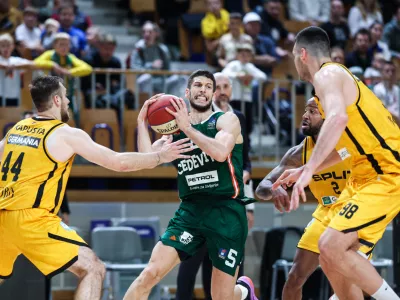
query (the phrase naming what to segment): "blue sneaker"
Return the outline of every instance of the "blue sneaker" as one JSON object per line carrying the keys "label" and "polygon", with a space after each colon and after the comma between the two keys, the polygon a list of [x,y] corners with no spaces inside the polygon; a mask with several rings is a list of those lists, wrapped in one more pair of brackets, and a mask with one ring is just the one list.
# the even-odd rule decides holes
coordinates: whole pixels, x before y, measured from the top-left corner
{"label": "blue sneaker", "polygon": [[249,277],[245,276],[241,276],[237,281],[237,284],[244,286],[248,291],[248,294],[245,300],[258,300],[258,299],[255,294],[255,290],[254,285],[252,281]]}

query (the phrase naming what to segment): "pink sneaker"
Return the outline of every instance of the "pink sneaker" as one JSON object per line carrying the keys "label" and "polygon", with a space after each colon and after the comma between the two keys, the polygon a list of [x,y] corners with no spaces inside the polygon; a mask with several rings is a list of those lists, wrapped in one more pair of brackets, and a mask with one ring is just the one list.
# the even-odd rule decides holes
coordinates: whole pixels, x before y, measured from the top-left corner
{"label": "pink sneaker", "polygon": [[251,279],[250,278],[246,276],[241,276],[243,277],[238,278],[237,283],[243,286],[248,289],[248,295],[245,300],[258,300],[258,299],[255,294],[255,290],[254,285]]}

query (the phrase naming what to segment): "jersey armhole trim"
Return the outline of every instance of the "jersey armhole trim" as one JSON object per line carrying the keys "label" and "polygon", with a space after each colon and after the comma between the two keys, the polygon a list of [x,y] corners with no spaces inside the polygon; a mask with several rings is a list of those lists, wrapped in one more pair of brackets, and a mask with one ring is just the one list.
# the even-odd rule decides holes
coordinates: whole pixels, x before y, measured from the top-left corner
{"label": "jersey armhole trim", "polygon": [[57,163],[62,164],[66,163],[68,160],[64,162],[58,160],[51,156],[47,148],[46,142],[49,135],[58,127],[62,125],[66,125],[64,123],[60,123],[58,124],[57,124],[51,128],[50,129],[46,134],[43,140],[43,148],[46,155],[53,163]]}
{"label": "jersey armhole trim", "polygon": [[307,154],[308,140],[308,136],[307,138],[306,136],[305,141],[303,145],[303,164],[304,166],[307,162]]}

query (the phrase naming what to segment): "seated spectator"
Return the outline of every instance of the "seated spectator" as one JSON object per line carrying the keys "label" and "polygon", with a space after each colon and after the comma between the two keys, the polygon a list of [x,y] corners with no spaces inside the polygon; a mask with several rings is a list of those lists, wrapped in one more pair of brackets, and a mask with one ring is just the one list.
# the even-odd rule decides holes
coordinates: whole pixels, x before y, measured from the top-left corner
{"label": "seated spectator", "polygon": [[[59,11],[59,19],[60,25],[59,32],[64,32],[69,34],[71,43],[70,52],[79,58],[83,55],[87,44],[85,34],[83,31],[73,26],[74,18],[75,20],[74,10],[73,6],[69,5],[62,5]],[[46,30],[41,34],[46,36]]]}
{"label": "seated spectator", "polygon": [[14,33],[18,25],[22,23],[22,14],[15,8],[11,6],[10,0],[1,0],[0,3],[0,34],[8,33],[12,35],[14,35]]}
{"label": "seated spectator", "polygon": [[17,106],[20,95],[21,83],[21,74],[26,68],[31,69],[35,67],[33,62],[23,58],[12,56],[12,53],[14,49],[14,40],[10,34],[2,34],[0,37],[0,102],[3,95],[5,98],[5,106]]}
{"label": "seated spectator", "polygon": [[91,56],[97,51],[100,35],[100,31],[99,27],[95,26],[92,26],[88,28],[86,32],[87,44],[85,51],[86,56]]}
{"label": "seated spectator", "polygon": [[36,9],[38,13],[38,19],[39,23],[44,23],[46,19],[48,19],[49,18],[51,14],[51,10],[49,9],[48,4],[49,0],[22,0],[23,4],[23,9],[27,8],[28,7],[32,7]]}
{"label": "seated spectator", "polygon": [[[233,108],[242,111],[246,116],[246,126],[248,133],[248,137],[251,134],[253,126],[253,107],[252,84],[253,80],[262,81],[268,80],[266,74],[259,69],[251,62],[254,56],[254,47],[250,44],[244,44],[237,47],[237,60],[232,61],[226,65],[222,72],[224,74],[233,80],[232,95],[232,100],[231,104]],[[241,107],[244,101],[245,111],[243,112]]]}
{"label": "seated spectator", "polygon": [[353,67],[360,67],[364,72],[371,65],[373,56],[371,52],[368,51],[370,43],[370,32],[366,29],[360,29],[360,31],[356,34],[353,47],[353,51],[346,55],[346,67],[350,68]]}
{"label": "seated spectator", "polygon": [[37,10],[32,7],[25,7],[23,17],[24,22],[17,27],[15,34],[16,38],[16,42],[20,44],[20,47],[22,47],[28,51],[30,57],[35,58],[42,53],[44,49],[41,44],[41,31],[38,26]]}
{"label": "seated spectator", "polygon": [[338,46],[346,50],[347,41],[349,40],[350,32],[349,28],[346,21],[344,17],[344,6],[342,0],[332,0],[331,5],[331,12],[330,19],[328,22],[321,24],[320,27],[326,31],[329,37],[331,47]]}
{"label": "seated spectator", "polygon": [[42,33],[41,40],[42,46],[47,50],[53,49],[53,46],[54,38],[58,31],[60,26],[59,22],[54,19],[50,18],[45,21],[44,26],[45,24],[45,30],[43,35]]}
{"label": "seated spectator", "polygon": [[375,53],[372,62],[371,67],[368,67],[364,73],[364,82],[370,87],[371,87],[380,82],[381,82],[382,76],[381,72],[384,64],[386,60],[385,59],[384,55],[381,53]]}
{"label": "seated spectator", "polygon": [[[152,22],[147,22],[142,26],[143,39],[138,41],[135,46],[136,48],[132,53],[130,57],[130,68],[136,70],[170,70],[170,54],[168,48],[157,40],[159,34],[158,33],[159,29],[157,25]],[[184,84],[184,79],[176,75],[172,75],[165,79],[165,76],[153,76],[149,74],[143,74],[138,77],[137,80],[140,92],[144,92],[150,94],[163,92],[178,95],[182,94],[182,90],[180,89]]]}
{"label": "seated spectator", "polygon": [[333,62],[339,63],[343,65],[345,64],[345,54],[343,49],[339,47],[333,47],[331,50],[331,58]]}
{"label": "seated spectator", "polygon": [[330,0],[289,0],[289,15],[291,20],[300,21],[304,22],[305,21],[309,21],[312,25],[316,26],[320,23],[328,21],[330,13]]}
{"label": "seated spectator", "polygon": [[393,17],[392,21],[389,22],[391,23],[386,24],[384,28],[383,39],[387,44],[388,45],[392,55],[393,56],[397,58],[400,58],[400,5],[399,5],[396,10]]}
{"label": "seated spectator", "polygon": [[284,40],[286,44],[287,43],[294,43],[295,38],[294,34],[288,32],[280,20],[280,15],[282,8],[281,0],[263,0],[264,4],[263,9],[257,11],[263,21],[262,26],[261,33],[265,35],[270,36],[277,44],[280,40]]}
{"label": "seated spectator", "polygon": [[242,32],[242,15],[239,13],[231,13],[230,15],[229,32],[223,35],[220,40],[218,49],[217,53],[219,65],[223,68],[229,62],[236,59],[236,49],[239,44],[247,43],[252,44],[252,38],[248,35]]}
{"label": "seated spectator", "polygon": [[377,21],[381,23],[383,22],[382,16],[377,0],[358,0],[354,6],[350,10],[348,18],[348,22],[350,30],[351,37],[355,37],[355,36],[360,29],[369,29],[372,24]]}
{"label": "seated spectator", "polygon": [[370,30],[371,42],[369,51],[373,53],[373,54],[378,53],[382,53],[384,57],[385,60],[387,61],[391,60],[391,54],[388,46],[385,42],[381,41],[383,30],[383,24],[378,22],[376,22],[371,25]]}
{"label": "seated spectator", "polygon": [[60,32],[55,35],[54,44],[54,50],[45,51],[44,53],[34,60],[35,63],[38,67],[46,69],[51,69],[53,74],[66,78],[64,84],[69,92],[68,96],[72,101],[74,93],[74,77],[80,77],[90,75],[92,71],[92,67],[85,62],[79,59],[73,54],[70,51],[70,36],[66,33]]}
{"label": "seated spectator", "polygon": [[[245,26],[245,32],[252,37],[253,41],[253,46],[255,50],[255,54],[253,62],[257,68],[258,68],[268,75],[272,74],[272,68],[279,60],[280,56],[277,52],[277,48],[275,43],[270,37],[260,34],[262,21],[260,17],[257,13],[253,12],[248,12],[243,19],[243,22]],[[287,51],[281,50],[280,54],[283,56],[287,55]]]}
{"label": "seated spectator", "polygon": [[[122,69],[121,62],[118,58],[114,56],[115,49],[117,45],[115,38],[109,34],[104,34],[100,36],[98,43],[98,50],[91,55],[85,58],[85,61],[94,68],[111,69]],[[95,79],[96,103],[96,107],[105,107],[107,102],[110,101],[111,106],[115,108],[119,108],[120,98],[121,100],[121,94],[126,94],[126,90],[121,90],[121,78],[120,74],[110,74],[110,95],[107,95],[106,84],[106,74],[96,74]],[[86,103],[86,107],[90,107],[92,93],[91,76],[83,78],[82,83],[82,89],[84,90]],[[128,107],[133,109],[133,95],[131,94],[124,98]]]}
{"label": "seated spectator", "polygon": [[204,37],[207,50],[212,53],[218,48],[220,37],[228,31],[229,23],[229,12],[222,8],[221,0],[207,0],[207,9],[208,11],[204,17],[201,22],[201,26],[202,36]]}
{"label": "seated spectator", "polygon": [[395,65],[391,62],[385,62],[383,66],[382,73],[382,82],[377,84],[373,89],[373,91],[375,94],[383,103],[392,115],[397,116],[395,117],[400,118],[399,95],[400,90],[398,85],[396,85],[397,78],[396,73],[396,69]]}
{"label": "seated spectator", "polygon": [[[65,4],[69,5],[73,7],[75,17],[73,21],[72,26],[79,29],[85,33],[87,29],[92,26],[92,22],[90,17],[80,10],[75,0],[64,0],[63,2],[64,6]],[[59,21],[61,12],[60,11],[53,14],[52,17],[53,18]]]}

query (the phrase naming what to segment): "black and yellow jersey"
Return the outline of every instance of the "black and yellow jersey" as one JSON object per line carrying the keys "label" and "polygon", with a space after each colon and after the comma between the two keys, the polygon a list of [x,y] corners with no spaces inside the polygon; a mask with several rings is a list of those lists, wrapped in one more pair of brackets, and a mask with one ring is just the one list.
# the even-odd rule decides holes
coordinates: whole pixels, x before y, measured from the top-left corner
{"label": "black and yellow jersey", "polygon": [[[358,89],[358,97],[355,102],[347,107],[348,121],[347,126],[336,147],[336,149],[343,159],[350,158],[351,162],[351,171],[353,179],[370,179],[375,178],[380,174],[400,174],[400,155],[398,151],[400,150],[400,130],[389,111],[385,108],[383,104],[367,86],[356,77],[344,66],[340,64],[330,62],[322,65],[321,68],[334,64],[342,68],[348,72],[354,80]],[[316,102],[321,113],[324,119],[325,116],[317,95],[315,95]]]}
{"label": "black and yellow jersey", "polygon": [[74,155],[66,162],[59,162],[51,156],[46,147],[46,139],[55,129],[66,125],[59,120],[49,119],[30,118],[18,122],[6,135],[4,141],[5,145],[0,168],[0,209],[11,210],[17,210],[31,208],[43,208],[53,213],[57,213],[60,207],[73,161]]}

